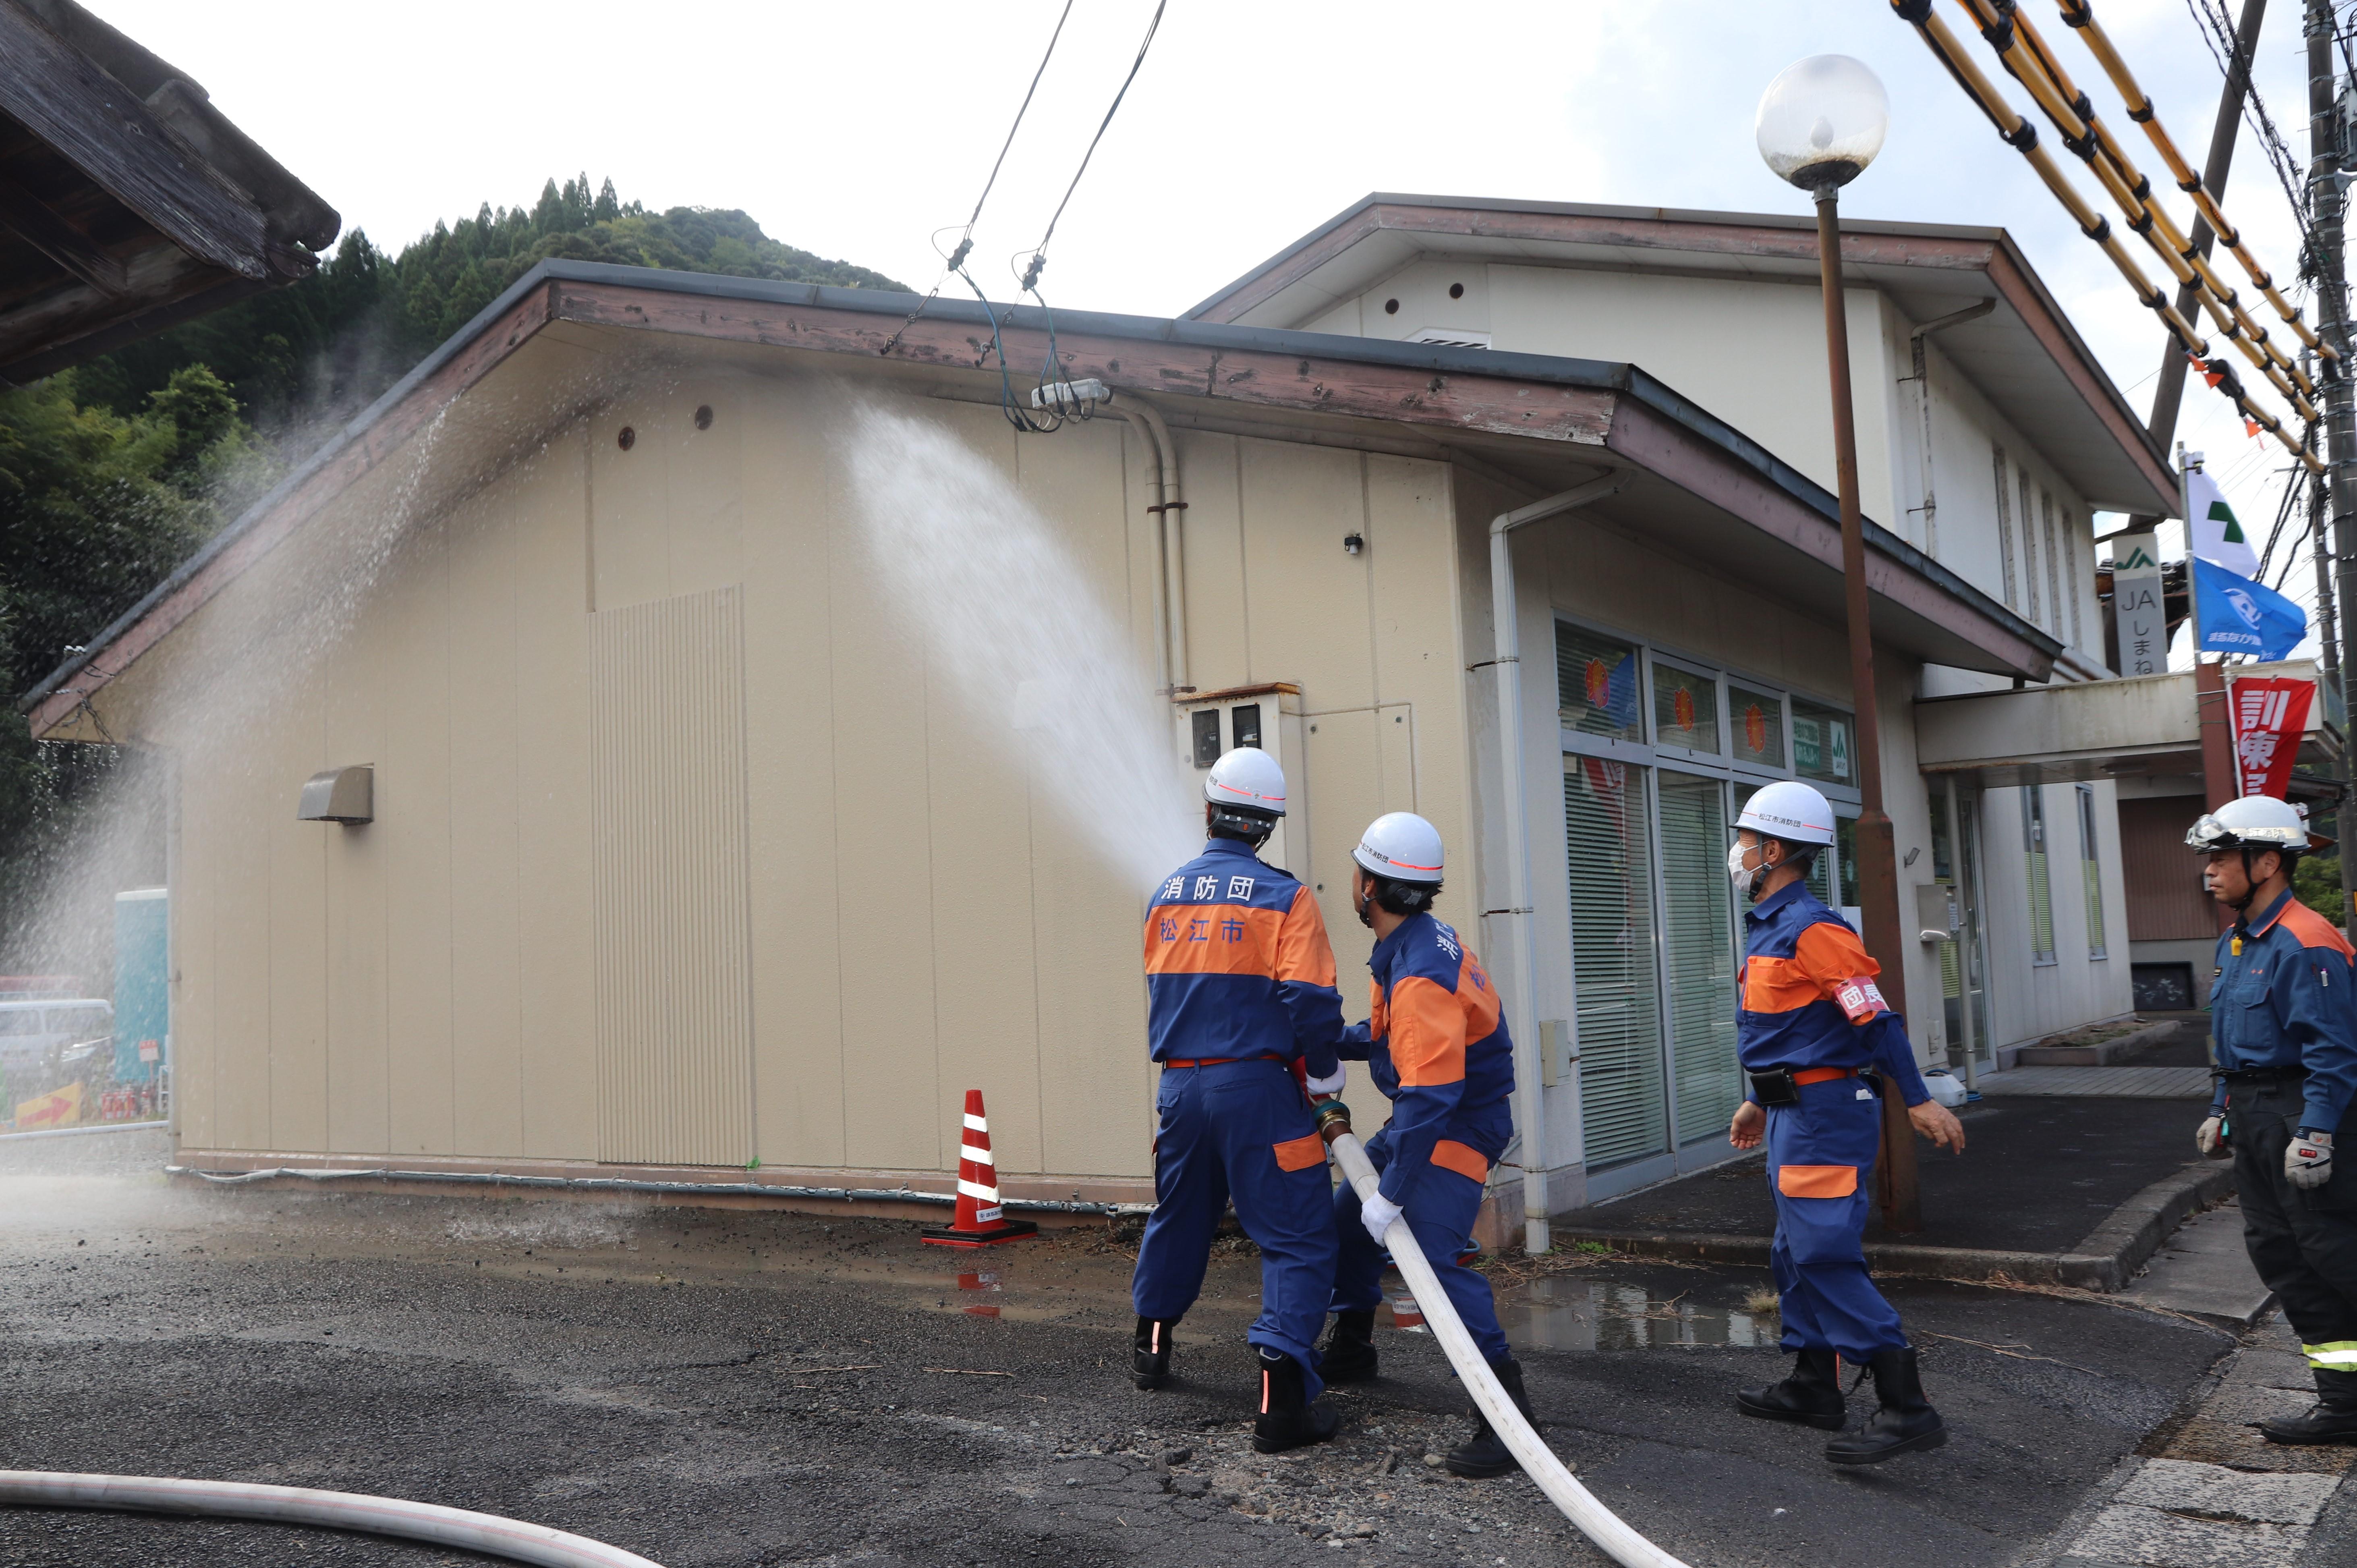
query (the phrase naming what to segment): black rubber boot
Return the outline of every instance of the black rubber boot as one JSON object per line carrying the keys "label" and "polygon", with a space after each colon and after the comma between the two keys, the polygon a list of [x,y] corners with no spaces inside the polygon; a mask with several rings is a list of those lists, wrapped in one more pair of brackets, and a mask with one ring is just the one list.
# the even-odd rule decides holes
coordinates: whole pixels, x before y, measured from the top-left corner
{"label": "black rubber boot", "polygon": [[1174,1334],[1178,1320],[1160,1320],[1138,1317],[1134,1337],[1133,1367],[1135,1386],[1141,1390],[1158,1390],[1168,1382]]}
{"label": "black rubber boot", "polygon": [[1924,1451],[1945,1444],[1947,1434],[1944,1423],[1922,1394],[1915,1350],[1910,1348],[1877,1351],[1870,1361],[1878,1398],[1878,1408],[1859,1432],[1835,1438],[1826,1445],[1825,1455],[1830,1462],[1845,1465],[1878,1464],[1904,1453]]}
{"label": "black rubber boot", "polygon": [[2357,1444],[2357,1374],[2318,1368],[2314,1374],[2319,1402],[2302,1416],[2268,1419],[2258,1423],[2263,1436],[2272,1443],[2298,1445]]}
{"label": "black rubber boot", "polygon": [[1803,1423],[1831,1431],[1840,1431],[1846,1424],[1846,1399],[1840,1388],[1837,1358],[1831,1348],[1805,1348],[1798,1352],[1792,1373],[1775,1384],[1739,1391],[1735,1398],[1742,1413],[1760,1418]]}
{"label": "black rubber boot", "polygon": [[1375,1310],[1338,1312],[1326,1345],[1321,1348],[1320,1377],[1329,1384],[1371,1381],[1378,1377],[1378,1356],[1372,1341]]}
{"label": "black rubber boot", "polygon": [[[1446,1467],[1454,1474],[1468,1478],[1491,1478],[1516,1470],[1520,1464],[1478,1405],[1475,1411],[1477,1424],[1474,1433],[1445,1456]],[[1526,1396],[1521,1367],[1510,1357],[1491,1362],[1490,1368],[1526,1423],[1536,1432],[1538,1422]]]}
{"label": "black rubber boot", "polygon": [[1259,1353],[1261,1396],[1252,1444],[1256,1452],[1272,1455],[1330,1438],[1340,1424],[1340,1413],[1322,1404],[1310,1404],[1305,1397],[1305,1375],[1301,1365],[1292,1358],[1263,1348]]}

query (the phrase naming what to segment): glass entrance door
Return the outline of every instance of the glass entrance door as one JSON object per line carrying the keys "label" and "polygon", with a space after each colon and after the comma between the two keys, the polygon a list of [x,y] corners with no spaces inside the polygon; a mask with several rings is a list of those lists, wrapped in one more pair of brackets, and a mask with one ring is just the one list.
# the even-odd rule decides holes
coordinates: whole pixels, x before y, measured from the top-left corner
{"label": "glass entrance door", "polygon": [[1727,787],[1724,780],[1663,769],[1658,774],[1663,922],[1662,986],[1668,1015],[1675,1130],[1680,1147],[1705,1138],[1723,1137],[1739,1096],[1736,1054],[1735,940],[1731,925],[1732,889],[1726,869]]}
{"label": "glass entrance door", "polygon": [[1647,828],[1646,768],[1604,758],[1566,755],[1564,768],[1576,1007],[1586,1162],[1589,1167],[1621,1164],[1666,1151],[1669,1129],[1660,1029],[1653,880]]}

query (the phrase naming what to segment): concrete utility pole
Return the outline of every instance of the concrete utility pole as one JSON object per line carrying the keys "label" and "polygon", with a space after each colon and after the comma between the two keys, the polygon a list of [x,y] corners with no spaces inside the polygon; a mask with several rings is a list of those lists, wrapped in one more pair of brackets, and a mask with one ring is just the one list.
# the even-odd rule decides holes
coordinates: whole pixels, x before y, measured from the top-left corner
{"label": "concrete utility pole", "polygon": [[[2335,561],[2334,597],[2344,612],[2357,592],[2357,541],[2352,528],[2357,520],[2357,388],[2352,381],[2343,228],[2346,197],[2338,175],[2346,160],[2340,102],[2341,75],[2335,65],[2335,16],[2330,0],[2307,0],[2305,30],[2309,81],[2311,161],[2309,178],[2311,251],[2303,263],[2315,280],[2319,335],[2341,358],[2321,364],[2328,492]],[[2357,670],[2357,617],[2343,612],[2339,618],[2341,671]],[[2352,900],[2352,879],[2343,870],[2344,924],[2357,929],[2357,900]],[[2351,762],[2344,753],[2341,780],[2346,792],[2351,781]]]}

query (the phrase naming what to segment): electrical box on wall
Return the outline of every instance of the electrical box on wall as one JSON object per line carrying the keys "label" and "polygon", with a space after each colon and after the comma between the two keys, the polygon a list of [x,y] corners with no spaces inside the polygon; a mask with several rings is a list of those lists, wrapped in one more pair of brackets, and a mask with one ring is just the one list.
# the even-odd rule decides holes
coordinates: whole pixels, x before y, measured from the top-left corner
{"label": "electrical box on wall", "polygon": [[1265,862],[1300,875],[1308,865],[1308,821],[1303,793],[1305,756],[1300,690],[1295,683],[1274,682],[1179,694],[1173,699],[1180,752],[1200,780],[1221,755],[1237,746],[1253,746],[1269,753],[1284,770],[1287,783],[1287,814],[1259,854]]}

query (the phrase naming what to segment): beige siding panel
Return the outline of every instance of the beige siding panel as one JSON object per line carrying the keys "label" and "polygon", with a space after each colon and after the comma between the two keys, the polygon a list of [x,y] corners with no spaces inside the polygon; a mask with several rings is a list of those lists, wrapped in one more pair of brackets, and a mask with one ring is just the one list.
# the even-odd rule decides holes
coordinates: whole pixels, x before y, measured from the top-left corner
{"label": "beige siding panel", "polygon": [[555,441],[526,475],[516,505],[516,699],[513,717],[517,825],[517,952],[522,1154],[536,1158],[594,1159],[598,1144],[593,966],[594,931],[588,780],[590,777],[587,506],[587,426]]}
{"label": "beige siding panel", "polygon": [[740,591],[729,588],[598,613],[592,620],[592,833],[596,864],[597,986],[601,1159],[624,1163],[744,1165],[751,1156],[751,1024],[747,894],[742,605]]}
{"label": "beige siding panel", "polygon": [[270,717],[274,766],[261,792],[260,811],[269,829],[271,863],[270,946],[271,1147],[317,1152],[328,1147],[327,1000],[326,837],[336,826],[297,820],[295,806],[302,781],[320,768],[325,727],[321,673],[316,667],[287,677],[290,688]]}
{"label": "beige siding panel", "polygon": [[[656,600],[671,596],[668,515],[668,465],[663,461],[661,400],[632,392],[590,417],[592,559],[595,573],[593,607],[601,610]],[[619,435],[625,427],[633,432],[633,444],[627,452],[619,446]]]}
{"label": "beige siding panel", "polygon": [[221,890],[221,918],[216,928],[215,983],[220,1004],[217,1017],[216,1126],[222,1147],[259,1149],[271,1146],[269,1058],[271,834],[266,816],[267,783],[273,772],[269,757],[251,747],[225,744],[219,753],[221,795],[214,826],[216,884]]}
{"label": "beige siding panel", "polygon": [[1186,622],[1189,646],[1189,682],[1203,691],[1246,683],[1254,667],[1248,623],[1241,449],[1248,444],[1237,436],[1178,430],[1173,436],[1178,450],[1186,510],[1179,514],[1185,553]]}
{"label": "beige siding panel", "polygon": [[1401,705],[1308,714],[1304,725],[1305,755],[1300,789],[1308,815],[1311,857],[1308,869],[1295,868],[1318,898],[1334,951],[1347,1012],[1354,1018],[1363,1015],[1367,960],[1372,946],[1372,933],[1359,922],[1351,904],[1352,852],[1368,824],[1388,811],[1415,811],[1413,710]]}
{"label": "beige siding panel", "polygon": [[[682,596],[739,584],[744,571],[742,449],[751,404],[750,381],[737,375],[691,372],[665,389],[662,418],[650,446],[644,443],[633,453],[664,463],[668,498],[665,523],[670,594]],[[710,426],[699,430],[694,416],[699,406],[714,410]]]}
{"label": "beige siding panel", "polygon": [[375,780],[376,820],[369,831],[380,843],[386,876],[388,1038],[393,1065],[389,1120],[393,1153],[455,1154],[453,1103],[451,848],[449,832],[453,807],[448,705],[451,682],[449,586],[445,526],[436,523],[418,528],[387,574],[376,601],[395,647],[401,677],[391,684],[387,704],[387,750]]}
{"label": "beige siding panel", "polygon": [[1347,554],[1342,539],[1365,528],[1363,458],[1356,452],[1248,439],[1242,443],[1243,507],[1253,680],[1292,682],[1302,686],[1305,707],[1313,711],[1361,708],[1374,702],[1369,596],[1370,556]]}
{"label": "beige siding panel", "polygon": [[928,1106],[942,1077],[935,1040],[935,937],[931,919],[931,854],[926,825],[931,795],[926,724],[926,672],[921,642],[906,635],[888,605],[889,584],[878,580],[847,499],[833,508],[831,622],[834,628],[832,682],[838,923],[846,1165],[861,1167],[940,1169],[957,1145],[935,1117],[910,1114],[912,1091]]}
{"label": "beige siding panel", "polygon": [[[386,882],[382,835],[373,824],[348,827],[319,825],[326,840],[328,1149],[381,1155],[390,1153],[390,1059],[387,1036]],[[390,688],[407,673],[395,660],[382,615],[364,612],[328,661],[334,699],[327,704],[327,765],[369,764],[382,771],[387,757],[385,717]]]}
{"label": "beige siding panel", "polygon": [[170,871],[170,1043],[177,1130],[183,1143],[194,1147],[214,1147],[220,1138],[216,1077],[220,1059],[215,950],[221,907],[217,829],[219,777],[211,752],[198,746],[178,757],[178,823],[177,856]]}
{"label": "beige siding panel", "polygon": [[750,936],[755,955],[753,999],[757,1152],[765,1164],[826,1166],[845,1164],[842,957],[839,950],[834,664],[830,521],[842,509],[841,479],[826,450],[820,395],[811,381],[758,382],[747,392],[745,419],[758,433],[742,444],[746,497],[746,650]]}
{"label": "beige siding panel", "polygon": [[523,1144],[518,958],[516,575],[513,505],[525,477],[512,471],[461,510],[449,524],[452,661],[465,678],[451,682],[449,706],[453,1138],[457,1153],[488,1156],[520,1155]]}

